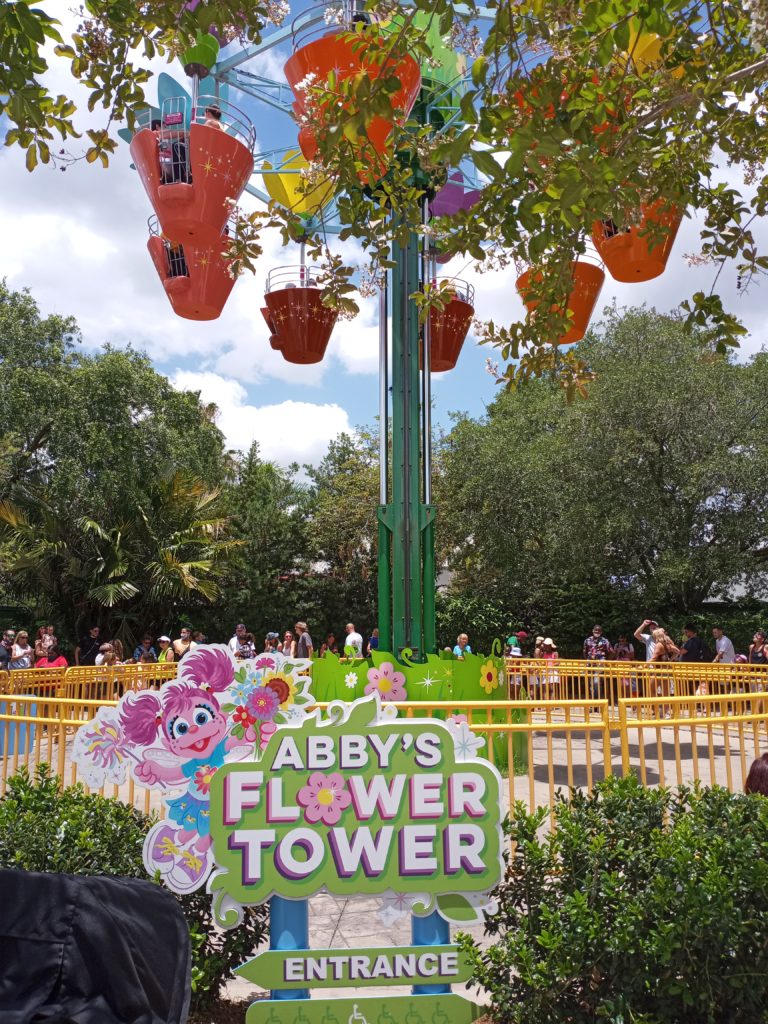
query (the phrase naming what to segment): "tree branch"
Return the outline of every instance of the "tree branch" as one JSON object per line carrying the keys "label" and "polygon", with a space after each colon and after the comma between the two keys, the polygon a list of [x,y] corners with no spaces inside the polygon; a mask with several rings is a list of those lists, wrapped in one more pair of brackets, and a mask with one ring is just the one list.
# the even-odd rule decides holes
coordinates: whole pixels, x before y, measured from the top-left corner
{"label": "tree branch", "polygon": [[[638,120],[638,127],[642,128],[654,122],[663,113],[676,107],[690,104],[700,101],[700,97],[690,93],[671,98]],[[723,85],[726,86],[768,68],[768,56],[754,63],[727,75],[723,80]]]}

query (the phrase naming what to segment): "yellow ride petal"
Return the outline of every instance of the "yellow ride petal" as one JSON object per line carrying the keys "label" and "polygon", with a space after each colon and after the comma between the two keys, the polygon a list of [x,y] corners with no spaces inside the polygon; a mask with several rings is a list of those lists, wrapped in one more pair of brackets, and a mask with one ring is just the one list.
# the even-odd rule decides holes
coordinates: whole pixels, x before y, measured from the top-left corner
{"label": "yellow ride petal", "polygon": [[[629,49],[627,54],[633,62],[636,70],[639,75],[658,66],[662,61],[662,53],[663,39],[658,34],[651,32],[641,32],[630,23],[630,38]],[[683,73],[683,67],[672,69],[671,74],[675,77],[680,77]]]}
{"label": "yellow ride petal", "polygon": [[333,196],[334,190],[333,182],[327,178],[321,178],[308,188],[306,194],[300,194],[299,188],[303,180],[299,172],[307,167],[308,163],[299,150],[291,150],[287,154],[279,169],[274,169],[270,163],[264,161],[262,168],[265,189],[274,201],[300,215],[309,215],[316,216],[322,208],[328,204]]}

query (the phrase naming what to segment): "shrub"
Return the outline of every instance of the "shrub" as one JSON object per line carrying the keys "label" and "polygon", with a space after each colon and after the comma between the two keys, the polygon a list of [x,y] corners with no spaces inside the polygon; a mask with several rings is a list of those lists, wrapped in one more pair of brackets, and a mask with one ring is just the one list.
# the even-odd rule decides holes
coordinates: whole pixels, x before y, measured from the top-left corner
{"label": "shrub", "polygon": [[[91,875],[102,874],[147,878],[141,857],[144,836],[155,819],[121,802],[96,795],[87,795],[80,784],[60,790],[59,781],[46,765],[40,765],[33,780],[25,767],[9,779],[6,795],[0,802],[0,867],[36,871]],[[243,924],[225,933],[214,926],[211,910],[211,897],[201,890],[178,898],[189,926],[192,943],[192,1006],[197,1009],[210,1005],[219,995],[232,970],[250,956],[267,934],[267,910],[262,907],[247,909]]]}
{"label": "shrub", "polygon": [[482,952],[466,937],[462,940],[475,958],[475,979],[491,994],[493,1019],[500,1024],[584,1024],[600,1020],[618,1024],[757,1024],[768,1019],[768,799],[732,794],[722,789],[647,790],[633,776],[599,783],[591,797],[578,793],[556,805],[556,830],[539,837],[547,810],[529,816],[520,804],[504,827],[516,846],[496,895],[500,909],[486,923],[494,943]]}

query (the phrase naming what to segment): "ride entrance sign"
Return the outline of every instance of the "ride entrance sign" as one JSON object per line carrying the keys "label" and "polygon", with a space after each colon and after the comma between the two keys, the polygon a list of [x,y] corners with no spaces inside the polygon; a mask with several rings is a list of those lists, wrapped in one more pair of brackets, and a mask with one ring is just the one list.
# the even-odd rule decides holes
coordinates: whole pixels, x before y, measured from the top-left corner
{"label": "ride entrance sign", "polygon": [[211,830],[216,868],[208,886],[226,920],[234,908],[261,903],[275,895],[295,899],[308,898],[322,890],[341,896],[399,894],[414,897],[413,912],[425,914],[435,909],[446,919],[460,923],[478,920],[489,893],[502,876],[502,839],[500,825],[501,780],[493,765],[474,756],[480,742],[463,721],[452,726],[441,721],[394,718],[395,709],[372,696],[348,704],[330,704],[325,720],[318,709],[293,728],[289,724],[273,733],[259,762],[226,763],[213,777],[211,788]]}
{"label": "ride entrance sign", "polygon": [[[396,907],[421,918],[436,912],[447,921],[462,924],[478,921],[489,906],[489,893],[502,876],[501,779],[494,766],[476,755],[483,742],[462,719],[399,719],[395,708],[374,695],[350,703],[336,702],[276,729],[257,760],[226,763],[212,778],[210,827],[216,868],[208,883],[217,922],[227,928],[237,923],[244,907],[280,897],[283,907],[301,907],[320,891],[345,896],[380,897],[383,924]],[[482,1011],[472,1002],[447,990],[434,994],[379,996],[363,992],[372,986],[445,986],[470,979],[470,963],[456,946],[439,941],[435,944],[357,949],[275,948],[250,960],[236,972],[278,996],[253,1003],[247,1013],[247,1024],[470,1024]],[[349,988],[359,990],[345,998],[326,997],[320,992],[307,1002],[308,989]]]}
{"label": "ride entrance sign", "polygon": [[[480,921],[502,873],[501,779],[493,765],[476,755],[484,740],[474,734],[462,715],[443,720],[401,718],[381,690],[351,702],[336,701],[321,712],[311,693],[310,663],[269,654],[238,665],[225,645],[209,645],[186,655],[175,678],[157,691],[127,692],[115,707],[103,706],[76,734],[72,757],[91,787],[132,783],[159,791],[166,811],[145,836],[144,866],[174,892],[185,894],[206,887],[212,898],[215,924],[230,929],[242,920],[245,907],[270,901],[270,950],[239,968],[244,977],[272,990],[273,998],[253,1005],[247,1019],[258,1024],[469,1024],[479,1008],[449,990],[450,984],[468,979],[470,966],[450,940],[449,923],[464,925]],[[412,919],[412,943],[371,949],[309,950],[308,916],[310,899],[319,892],[366,897],[377,906],[383,933],[396,942],[390,928],[402,915]],[[346,999],[306,998],[313,987],[369,990]],[[417,992],[406,998],[396,992],[384,1002],[372,989],[413,985]]]}
{"label": "ride entrance sign", "polygon": [[454,945],[441,945],[430,947],[410,947],[363,949],[337,949],[285,952],[272,951],[259,954],[236,970],[236,974],[265,988],[284,990],[296,989],[381,986],[410,984],[427,982],[448,984],[470,980],[472,970],[469,958]]}

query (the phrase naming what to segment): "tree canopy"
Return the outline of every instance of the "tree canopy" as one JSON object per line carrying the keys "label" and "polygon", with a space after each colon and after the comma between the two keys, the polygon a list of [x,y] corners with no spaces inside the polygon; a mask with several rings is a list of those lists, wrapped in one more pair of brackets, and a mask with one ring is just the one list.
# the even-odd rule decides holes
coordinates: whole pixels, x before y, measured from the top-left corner
{"label": "tree canopy", "polygon": [[0,578],[0,596],[10,602],[29,602],[39,617],[53,620],[71,638],[86,621],[96,620],[129,640],[145,630],[166,631],[187,620],[221,638],[239,621],[246,622],[260,643],[268,630],[291,628],[297,619],[306,619],[320,638],[352,618],[367,630],[375,623],[375,566],[376,446],[370,434],[335,439],[320,466],[284,469],[260,458],[257,443],[245,454],[229,452],[215,423],[216,409],[201,402],[199,394],[175,390],[142,353],[108,348],[92,354],[81,350],[78,327],[70,317],[42,317],[32,295],[0,285]]}
{"label": "tree canopy", "polygon": [[[755,220],[765,216],[768,193],[765,71],[768,66],[766,1],[649,0],[640,6],[630,0],[525,0],[514,4],[492,0],[484,7],[450,0],[416,0],[407,8],[385,0],[367,0],[375,24],[354,26],[377,73],[312,83],[307,98],[320,113],[316,167],[335,179],[343,237],[359,237],[375,275],[389,265],[390,242],[424,230],[422,202],[455,167],[472,165],[485,184],[474,209],[428,226],[446,253],[466,252],[483,267],[514,265],[532,268],[528,301],[533,310],[524,323],[481,325],[480,336],[501,349],[503,380],[514,382],[552,370],[571,396],[591,380],[589,368],[576,351],[561,352],[553,343],[569,323],[565,300],[572,284],[571,261],[586,249],[593,226],[609,219],[617,230],[637,222],[643,206],[699,213],[704,221],[696,260],[713,265],[713,290],[692,295],[683,304],[700,345],[718,352],[736,344],[744,329],[716,292],[719,271],[732,260],[743,288],[766,271],[768,263],[755,241]],[[149,59],[160,53],[172,59],[209,26],[258,41],[268,20],[280,21],[288,8],[279,0],[244,5],[238,0],[211,0],[195,3],[85,0],[80,27],[70,40],[60,39],[50,2],[34,8],[21,0],[0,8],[0,109],[14,122],[5,142],[26,148],[28,167],[50,159],[53,134],[74,135],[72,96],[51,97],[42,79],[49,60],[48,43],[56,40],[55,59],[69,62],[72,75],[86,88],[89,108],[104,108],[103,126],[90,130],[87,159],[107,164],[115,125],[145,103]],[[458,83],[445,103],[456,110],[423,126],[416,117],[397,128],[384,177],[372,182],[371,167],[380,166],[364,139],[370,119],[391,112],[398,58],[412,53],[428,71],[435,39],[442,36],[453,51],[464,51],[471,66],[469,83]],[[260,251],[257,235],[265,223],[281,223],[287,237],[297,238],[306,228],[295,214],[274,208],[242,219],[231,246],[240,268],[250,268]],[[354,311],[352,270],[317,237],[309,239],[309,249],[327,260],[327,300]],[[725,182],[717,169],[726,163],[738,183]],[[443,301],[427,291],[426,302]]]}
{"label": "tree canopy", "polygon": [[[227,451],[212,409],[194,393],[177,391],[135,350],[83,352],[76,324],[66,317],[43,317],[28,292],[0,292],[0,602],[26,602],[70,637],[91,618],[128,638],[146,629],[165,632],[187,621],[220,639],[242,620],[257,636],[307,620],[318,644],[351,620],[364,632],[376,625],[378,453],[374,428],[336,437],[319,466],[281,468],[261,458],[257,443],[246,454]],[[590,401],[568,404],[557,381],[547,377],[499,393],[482,419],[460,416],[435,445],[438,562],[451,577],[437,604],[441,647],[467,628],[480,650],[511,626],[552,634],[563,649],[573,649],[592,620],[623,630],[650,614],[668,622],[702,614],[707,602],[768,597],[768,353],[740,363],[725,355],[702,356],[700,339],[678,318],[643,308],[611,310],[576,353],[594,376]]]}
{"label": "tree canopy", "polygon": [[196,395],[175,390],[142,353],[106,349],[94,355],[79,351],[79,334],[72,319],[42,316],[28,292],[13,292],[0,283],[0,439],[5,454],[0,482],[0,525],[3,540],[2,577],[5,591],[14,598],[38,600],[42,610],[74,631],[85,617],[109,608],[116,628],[121,622],[126,632],[153,625],[181,603],[218,596],[217,567],[229,552],[222,516],[216,509],[217,496],[229,470],[222,436]]}
{"label": "tree canopy", "polygon": [[589,402],[567,405],[558,386],[549,380],[530,382],[525,388],[500,394],[480,421],[462,417],[441,441],[436,492],[441,509],[437,533],[443,557],[453,571],[452,592],[476,596],[480,591],[507,609],[508,619],[577,634],[590,621],[608,617],[626,623],[650,615],[699,613],[705,600],[733,598],[733,594],[765,598],[768,588],[766,539],[768,535],[768,356],[762,352],[745,365],[720,356],[702,360],[698,339],[678,320],[644,308],[609,312],[603,324],[579,348],[579,356],[596,376]]}

